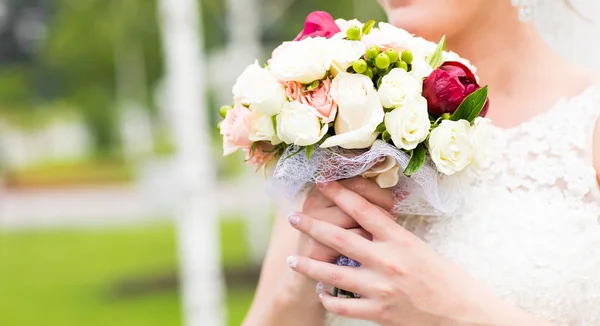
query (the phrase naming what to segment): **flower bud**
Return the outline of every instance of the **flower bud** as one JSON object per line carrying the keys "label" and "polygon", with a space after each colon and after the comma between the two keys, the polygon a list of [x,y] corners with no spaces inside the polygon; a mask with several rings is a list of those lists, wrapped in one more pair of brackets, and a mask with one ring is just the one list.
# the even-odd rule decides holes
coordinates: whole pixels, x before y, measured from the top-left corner
{"label": "flower bud", "polygon": [[359,59],[353,63],[353,68],[356,73],[362,74],[366,72],[368,68],[368,66],[365,60],[361,59]]}
{"label": "flower bud", "polygon": [[351,26],[346,32],[347,36],[349,40],[360,40],[362,35],[362,32],[360,27],[356,26]]}
{"label": "flower bud", "polygon": [[375,59],[380,53],[381,52],[378,46],[374,45],[367,48],[366,53],[366,57],[371,60]]}
{"label": "flower bud", "polygon": [[385,53],[390,59],[390,63],[393,64],[397,62],[398,62],[399,58],[398,51],[392,48],[390,48],[386,50]]}
{"label": "flower bud", "polygon": [[376,57],[375,61],[376,65],[379,69],[386,69],[389,67],[390,63],[390,59],[385,53],[381,53]]}
{"label": "flower bud", "polygon": [[222,105],[220,109],[220,113],[221,117],[225,118],[227,114],[228,111],[232,109],[232,107],[227,105]]}
{"label": "flower bud", "polygon": [[401,60],[407,63],[407,64],[411,64],[413,61],[413,55],[411,51],[409,50],[404,50],[401,55]]}

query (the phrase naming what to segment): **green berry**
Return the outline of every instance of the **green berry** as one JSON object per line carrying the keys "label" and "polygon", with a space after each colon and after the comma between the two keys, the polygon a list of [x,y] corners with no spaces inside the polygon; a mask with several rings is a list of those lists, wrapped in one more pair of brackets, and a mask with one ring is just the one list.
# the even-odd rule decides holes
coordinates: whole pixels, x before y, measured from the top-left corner
{"label": "green berry", "polygon": [[371,68],[374,75],[374,76],[379,74],[380,71],[376,66]]}
{"label": "green berry", "polygon": [[361,59],[360,59],[356,61],[355,61],[352,66],[355,72],[359,74],[362,74],[366,72],[368,68],[367,62],[365,60]]}
{"label": "green berry", "polygon": [[408,50],[404,50],[401,55],[402,62],[403,61],[407,63],[407,64],[411,64],[413,61],[413,56],[412,52]]}
{"label": "green berry", "polygon": [[349,28],[346,33],[349,40],[360,40],[362,35],[361,35],[362,33],[361,28],[357,26],[353,26]]}
{"label": "green berry", "polygon": [[221,131],[221,126],[222,122],[219,122],[217,125],[217,132],[220,133]]}
{"label": "green berry", "polygon": [[387,50],[386,49],[385,53],[390,59],[390,63],[393,64],[399,61],[399,55],[398,53],[395,49],[391,48]]}
{"label": "green berry", "polygon": [[377,67],[380,69],[386,69],[389,67],[390,63],[390,59],[386,54],[382,53],[380,53],[376,58],[375,62]]}
{"label": "green berry", "polygon": [[366,57],[371,60],[375,59],[380,53],[381,52],[378,46],[374,45],[367,48],[366,53]]}
{"label": "green berry", "polygon": [[370,68],[369,68],[364,72],[364,76],[365,75],[371,79],[373,79],[374,73],[373,75],[373,70]]}
{"label": "green berry", "polygon": [[398,68],[405,69],[403,70],[408,71],[408,64],[406,62],[402,61],[398,61],[397,63],[396,61],[395,67]]}
{"label": "green berry", "polygon": [[228,111],[232,109],[230,106],[224,105],[220,107],[220,113],[221,117],[225,118]]}

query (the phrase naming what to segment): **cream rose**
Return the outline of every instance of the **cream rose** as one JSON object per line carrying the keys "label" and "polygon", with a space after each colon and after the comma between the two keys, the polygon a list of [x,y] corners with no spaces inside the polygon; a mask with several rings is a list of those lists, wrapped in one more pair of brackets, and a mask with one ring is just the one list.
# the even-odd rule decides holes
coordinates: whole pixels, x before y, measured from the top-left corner
{"label": "cream rose", "polygon": [[457,121],[445,120],[431,132],[429,140],[429,147],[430,155],[438,170],[445,175],[452,175],[465,169],[471,163],[473,156],[473,146],[471,140],[471,132],[469,123],[464,120]]}
{"label": "cream rose", "polygon": [[330,68],[332,63],[331,55],[331,51],[326,39],[321,37],[315,38],[307,38],[297,42],[293,42],[279,52],[277,56],[271,61],[270,68],[274,75],[281,80],[286,81],[296,81],[304,84],[308,84],[316,80],[323,79]]}
{"label": "cream rose", "polygon": [[399,180],[399,175],[400,167],[398,163],[394,157],[390,156],[387,156],[382,158],[380,162],[362,174],[363,177],[370,179],[376,182],[380,188],[390,188],[396,186]]}
{"label": "cream rose", "polygon": [[374,88],[373,83],[369,78],[363,75],[357,74],[340,73],[333,79],[331,90],[331,95],[338,106],[338,114],[335,123],[335,131],[336,135],[327,139],[320,147],[327,147],[338,146],[348,149],[354,149],[367,148],[371,146],[377,137],[376,128],[383,120],[384,116],[384,112],[377,92]]}
{"label": "cream rose", "polygon": [[386,114],[384,122],[387,132],[391,135],[393,143],[399,148],[409,150],[416,148],[418,144],[422,142],[427,138],[431,125],[427,110],[427,101],[423,97],[419,95],[407,99],[403,105],[396,109]]}
{"label": "cream rose", "polygon": [[273,74],[269,70],[262,68],[256,62],[248,66],[238,78],[233,88],[234,99],[240,101],[254,110],[266,116],[272,116],[280,112],[285,101],[287,100],[284,86],[280,84]]}
{"label": "cream rose", "polygon": [[275,145],[281,142],[276,135],[276,133],[273,124],[272,117],[261,115],[255,112],[251,124],[249,134],[249,139],[254,142],[259,141],[267,141]]}
{"label": "cream rose", "polygon": [[365,43],[358,41],[354,41],[334,39],[327,40],[329,56],[331,59],[331,70],[334,75],[341,72],[345,72],[352,64],[355,61],[361,58],[365,54],[366,50]]}
{"label": "cream rose", "polygon": [[295,101],[291,102],[286,102],[282,111],[277,117],[277,137],[287,144],[293,144],[301,146],[308,146],[317,143],[326,133],[328,129],[328,124],[321,124],[320,119],[315,114],[311,112],[312,108],[308,105]]}
{"label": "cream rose", "polygon": [[482,169],[489,166],[492,152],[491,120],[486,118],[478,117],[475,120],[470,132],[472,146],[474,151],[472,162],[473,167],[476,169]]}
{"label": "cream rose", "polygon": [[415,78],[403,69],[399,68],[395,68],[382,78],[380,87],[379,87],[378,92],[381,103],[385,108],[396,108],[404,104],[406,100],[420,95],[422,91],[422,82],[418,79]]}

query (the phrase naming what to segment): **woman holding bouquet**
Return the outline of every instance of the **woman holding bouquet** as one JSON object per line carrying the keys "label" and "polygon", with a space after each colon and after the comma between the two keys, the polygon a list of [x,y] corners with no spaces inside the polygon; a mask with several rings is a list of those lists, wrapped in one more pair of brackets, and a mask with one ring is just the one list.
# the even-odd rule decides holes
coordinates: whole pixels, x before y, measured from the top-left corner
{"label": "woman holding bouquet", "polygon": [[[482,80],[489,85],[492,102],[488,115],[495,123],[493,161],[469,196],[466,208],[451,216],[395,216],[391,214],[396,198],[374,182],[361,177],[319,185],[310,192],[299,212],[277,220],[253,305],[245,321],[245,326],[344,325],[419,325],[600,325],[600,319],[600,179],[600,88],[596,87],[594,76],[563,59],[549,49],[531,24],[523,21],[527,13],[526,2],[519,10],[507,0],[413,0],[380,0],[392,24],[433,41],[447,34],[448,48],[473,61]],[[363,263],[359,269],[331,264],[341,253]],[[339,298],[331,295],[331,286],[361,294],[360,299]],[[332,34],[345,27],[324,25],[317,36],[326,36],[330,27]]]}

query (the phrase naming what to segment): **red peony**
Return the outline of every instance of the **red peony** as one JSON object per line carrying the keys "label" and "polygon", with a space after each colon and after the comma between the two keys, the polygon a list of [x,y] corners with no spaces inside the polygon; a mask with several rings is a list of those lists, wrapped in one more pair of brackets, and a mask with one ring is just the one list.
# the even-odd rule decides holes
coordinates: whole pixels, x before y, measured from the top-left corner
{"label": "red peony", "polygon": [[[476,78],[469,68],[460,62],[449,61],[442,64],[442,66],[432,72],[423,82],[423,95],[427,100],[429,114],[435,117],[439,117],[445,113],[453,114],[466,97],[481,88],[477,82]],[[485,116],[489,107],[489,98],[480,114],[480,116]]]}
{"label": "red peony", "polygon": [[309,14],[306,19],[303,31],[293,40],[295,41],[299,41],[309,37],[321,37],[330,38],[341,31],[335,22],[333,18],[329,13],[321,11],[316,11]]}

